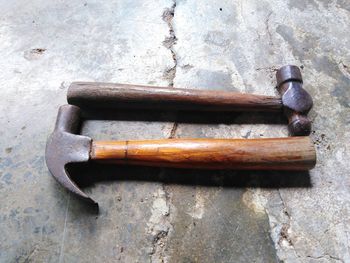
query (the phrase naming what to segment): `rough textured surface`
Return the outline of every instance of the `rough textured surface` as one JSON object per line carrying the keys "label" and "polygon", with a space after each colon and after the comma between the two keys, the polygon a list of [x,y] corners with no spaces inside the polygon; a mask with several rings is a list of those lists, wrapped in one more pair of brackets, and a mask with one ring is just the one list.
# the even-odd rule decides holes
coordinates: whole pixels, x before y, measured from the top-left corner
{"label": "rough textured surface", "polygon": [[[350,108],[350,38],[348,33],[350,21],[350,6],[348,1],[337,0],[281,1],[196,1],[192,0],[124,1],[62,1],[55,3],[39,0],[31,1],[1,1],[0,52],[0,81],[2,93],[0,100],[0,198],[0,262],[7,262],[233,262],[350,262],[349,235],[350,227],[350,170],[347,164],[350,157]],[[70,82],[78,80],[164,85],[186,88],[223,89],[274,95],[275,69],[289,63],[302,67],[305,87],[314,99],[314,107],[310,114],[313,121],[312,137],[317,148],[318,164],[309,174],[284,174],[280,173],[180,171],[164,169],[108,167],[87,170],[80,176],[95,177],[85,190],[100,202],[100,212],[96,214],[62,189],[49,174],[44,162],[44,150],[47,137],[52,130],[58,106],[65,103],[66,89]],[[182,137],[242,137],[247,138],[287,136],[286,126],[273,117],[244,114],[220,117],[224,123],[194,124],[190,121],[181,122],[181,114],[156,112],[151,114],[144,113],[120,114],[120,121],[86,121],[81,132],[97,139],[128,139]],[[152,122],[153,117],[161,118],[165,122]]]}

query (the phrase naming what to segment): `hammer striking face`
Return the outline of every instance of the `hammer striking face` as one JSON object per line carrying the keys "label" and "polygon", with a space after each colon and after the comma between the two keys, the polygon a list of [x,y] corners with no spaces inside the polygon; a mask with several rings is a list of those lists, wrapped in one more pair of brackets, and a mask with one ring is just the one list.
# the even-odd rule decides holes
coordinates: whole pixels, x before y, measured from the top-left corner
{"label": "hammer striking face", "polygon": [[131,141],[93,141],[88,137],[77,134],[80,122],[80,109],[72,105],[60,106],[54,131],[47,142],[46,153],[46,162],[49,170],[59,183],[71,192],[91,203],[96,203],[79,188],[71,179],[66,170],[66,165],[70,163],[78,163],[92,161],[114,162],[118,164],[139,165],[161,167],[215,169],[258,170],[308,170],[314,167],[316,160],[316,154],[312,141],[307,137],[267,138],[263,139],[174,139]]}

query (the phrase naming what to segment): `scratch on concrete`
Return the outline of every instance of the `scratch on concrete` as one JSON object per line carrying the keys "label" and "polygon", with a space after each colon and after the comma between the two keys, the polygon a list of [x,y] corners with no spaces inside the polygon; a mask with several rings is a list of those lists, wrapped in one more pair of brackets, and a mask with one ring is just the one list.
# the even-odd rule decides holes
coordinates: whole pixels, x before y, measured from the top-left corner
{"label": "scratch on concrete", "polygon": [[24,58],[30,61],[32,60],[36,60],[40,58],[46,51],[46,49],[44,48],[35,48],[24,52]]}
{"label": "scratch on concrete", "polygon": [[260,191],[258,190],[247,189],[249,190],[245,191],[242,197],[242,200],[245,205],[256,213],[265,213],[266,199],[265,199],[260,195]]}
{"label": "scratch on concrete", "polygon": [[349,79],[350,79],[350,67],[347,65],[341,60],[338,64],[338,67],[340,71],[341,71],[343,75]]}
{"label": "scratch on concrete", "polygon": [[25,262],[32,262],[32,261],[35,257],[35,255],[38,250],[38,246],[37,243],[28,255],[24,261]]}
{"label": "scratch on concrete", "polygon": [[193,210],[190,214],[193,218],[198,219],[202,219],[203,216],[205,211],[205,206],[206,200],[209,196],[209,194],[208,192],[204,192],[204,194],[199,188],[196,192],[195,199],[195,204],[193,208]]}
{"label": "scratch on concrete", "polygon": [[287,217],[287,222],[282,224],[279,235],[278,245],[285,245],[293,247],[294,251],[295,250],[293,242],[290,236],[290,227],[291,217],[287,209],[286,205],[282,196],[280,190],[278,190],[278,194],[280,198],[282,205],[283,210],[283,214]]}
{"label": "scratch on concrete", "polygon": [[178,122],[174,122],[174,123],[170,132],[170,136],[169,134],[168,138],[171,139],[175,138],[175,136],[178,124],[176,123]]}
{"label": "scratch on concrete", "polygon": [[265,21],[266,29],[269,39],[269,43],[272,47],[274,45],[272,40],[272,36],[269,24],[271,16],[273,12],[271,10],[267,17]]}
{"label": "scratch on concrete", "polygon": [[[271,230],[271,237],[274,242],[276,250],[279,251],[283,248],[288,249],[292,253],[294,258],[301,259],[302,257],[295,248],[292,234],[291,227],[292,218],[285,202],[279,190],[276,191],[277,196],[280,200],[279,205],[279,212],[275,214],[270,212],[269,209],[268,200],[270,199],[269,194],[258,189],[249,189],[243,194],[242,199],[243,203],[249,208],[256,213],[266,213],[268,217]],[[279,259],[283,261],[283,259],[278,254]]]}
{"label": "scratch on concrete", "polygon": [[310,258],[315,260],[319,260],[326,259],[328,261],[330,261],[330,259],[341,262],[343,262],[345,261],[340,258],[330,255],[329,255],[326,254],[318,257],[307,256],[305,257]]}
{"label": "scratch on concrete", "polygon": [[[291,228],[290,230],[292,218],[289,211],[288,210],[285,202],[281,194],[280,190],[278,190],[278,194],[282,204],[282,210],[283,214],[286,218],[286,222],[282,223],[281,222],[281,226],[278,239],[275,243],[276,246],[283,246],[292,248],[292,250],[294,254],[297,258],[301,258],[301,257],[294,245],[294,243],[291,236]],[[278,249],[278,247],[275,248]]]}
{"label": "scratch on concrete", "polygon": [[167,261],[165,255],[165,250],[167,241],[167,237],[171,228],[171,225],[169,221],[170,210],[170,206],[168,201],[169,199],[165,190],[164,187],[157,191],[154,195],[154,199],[151,212],[151,216],[147,224],[147,232],[153,237],[152,244],[152,251],[150,254],[150,262],[161,263]]}
{"label": "scratch on concrete", "polygon": [[67,225],[68,212],[70,203],[70,193],[68,193],[66,209],[65,214],[65,218],[63,230],[62,236],[61,247],[60,245],[59,261],[57,262],[61,263],[63,259],[64,249],[65,237]]}
{"label": "scratch on concrete", "polygon": [[[191,210],[188,213],[192,218],[198,220],[202,219],[205,214],[206,210],[215,209],[217,213],[221,213],[216,208],[212,206],[213,199],[215,199],[218,194],[222,191],[222,187],[207,189],[209,188],[204,188],[201,186],[197,186],[196,188],[195,199],[195,203]],[[189,223],[193,225],[193,222]],[[190,227],[187,229],[190,230]]]}

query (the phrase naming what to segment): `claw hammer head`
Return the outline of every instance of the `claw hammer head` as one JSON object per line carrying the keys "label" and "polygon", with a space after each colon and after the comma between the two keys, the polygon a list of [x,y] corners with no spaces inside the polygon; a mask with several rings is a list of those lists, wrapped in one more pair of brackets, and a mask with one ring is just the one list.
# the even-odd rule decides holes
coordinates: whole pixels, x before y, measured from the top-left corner
{"label": "claw hammer head", "polygon": [[279,69],[276,74],[277,84],[277,88],[282,98],[284,113],[288,119],[289,124],[289,128],[290,134],[296,136],[300,136],[309,135],[311,131],[311,121],[307,118],[307,114],[313,106],[313,102],[311,97],[307,91],[303,89],[303,82],[301,74],[299,67],[291,65],[287,65]]}
{"label": "claw hammer head", "polygon": [[72,163],[88,162],[89,158],[91,146],[91,138],[77,134],[80,127],[80,110],[78,107],[71,105],[62,105],[59,109],[54,131],[48,139],[46,147],[46,154],[45,152],[47,166],[50,172],[57,181],[65,188],[85,200],[91,203],[96,204],[93,200],[84,193],[71,179],[66,169],[67,164]]}

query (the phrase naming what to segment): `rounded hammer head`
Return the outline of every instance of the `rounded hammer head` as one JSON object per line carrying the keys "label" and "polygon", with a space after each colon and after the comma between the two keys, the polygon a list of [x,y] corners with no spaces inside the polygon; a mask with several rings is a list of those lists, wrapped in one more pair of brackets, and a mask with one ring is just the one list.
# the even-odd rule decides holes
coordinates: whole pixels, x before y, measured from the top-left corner
{"label": "rounded hammer head", "polygon": [[46,147],[46,154],[45,152],[47,166],[50,172],[57,181],[66,189],[89,202],[96,203],[83,192],[78,187],[71,179],[66,170],[66,165],[72,163],[87,162],[89,159],[89,155],[91,147],[91,138],[75,134],[79,131],[80,123],[80,110],[78,107],[71,105],[62,105],[59,109],[54,131],[48,139]]}
{"label": "rounded hammer head", "polygon": [[308,92],[302,88],[303,82],[300,70],[297,66],[288,65],[279,69],[276,74],[277,84],[277,88],[282,98],[282,102],[284,110],[284,112],[288,119],[289,123],[289,129],[291,134],[294,135],[301,136],[310,134],[311,130],[311,124],[310,120],[306,116],[312,107],[313,103],[312,99]]}

